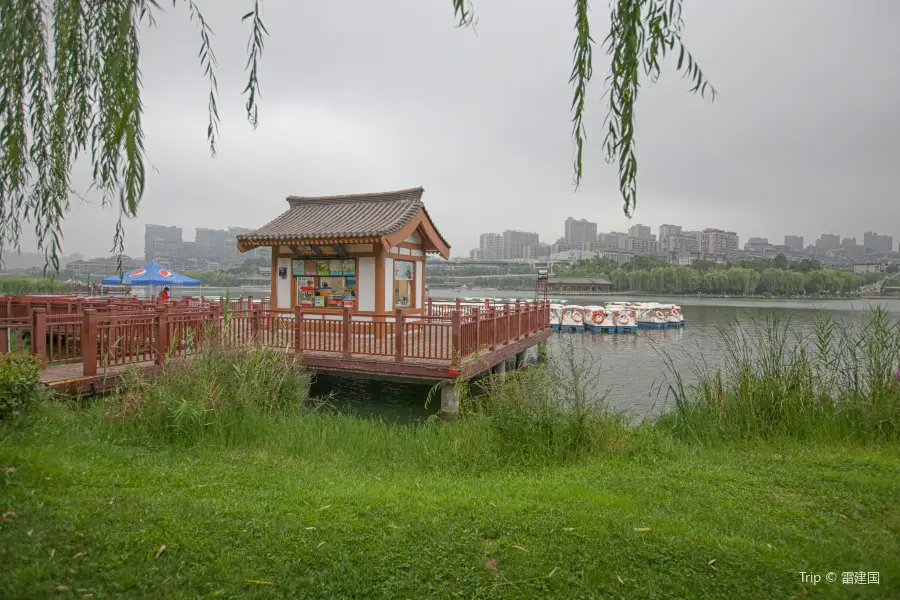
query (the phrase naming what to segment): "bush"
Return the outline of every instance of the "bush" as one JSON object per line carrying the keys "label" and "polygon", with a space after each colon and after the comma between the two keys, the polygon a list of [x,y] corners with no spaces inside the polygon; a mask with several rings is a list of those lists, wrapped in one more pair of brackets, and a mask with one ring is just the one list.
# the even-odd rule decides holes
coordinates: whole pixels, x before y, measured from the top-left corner
{"label": "bush", "polygon": [[191,444],[203,440],[230,444],[244,437],[266,436],[266,424],[300,412],[307,405],[310,377],[296,358],[273,349],[256,347],[232,349],[215,344],[210,344],[184,362],[170,362],[161,374],[128,373],[119,391],[107,399],[106,414],[108,421],[123,429],[130,436]]}
{"label": "bush", "polygon": [[5,354],[0,357],[0,420],[13,416],[25,411],[29,406],[35,403],[40,396],[42,388],[40,376],[41,363],[37,356],[27,354]]}

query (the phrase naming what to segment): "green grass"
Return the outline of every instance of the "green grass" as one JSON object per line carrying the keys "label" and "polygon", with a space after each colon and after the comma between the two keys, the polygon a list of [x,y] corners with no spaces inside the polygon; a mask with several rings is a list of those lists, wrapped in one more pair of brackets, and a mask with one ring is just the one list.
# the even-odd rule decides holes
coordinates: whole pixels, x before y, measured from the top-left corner
{"label": "green grass", "polygon": [[[80,410],[50,405],[32,413],[26,421],[0,428],[0,466],[16,469],[0,475],[0,504],[8,515],[0,527],[0,597],[189,598],[439,598],[728,598],[853,597],[888,598],[900,596],[900,514],[898,510],[900,453],[894,444],[801,444],[791,441],[702,445],[682,442],[648,425],[625,433],[600,453],[546,465],[525,461],[515,467],[504,454],[491,458],[493,427],[482,418],[414,427],[392,426],[347,416],[315,413],[271,420],[267,437],[243,436],[237,444],[215,439],[191,445],[125,439],[121,431],[101,423],[103,407]],[[851,571],[880,571],[881,585],[801,584],[799,572]]]}

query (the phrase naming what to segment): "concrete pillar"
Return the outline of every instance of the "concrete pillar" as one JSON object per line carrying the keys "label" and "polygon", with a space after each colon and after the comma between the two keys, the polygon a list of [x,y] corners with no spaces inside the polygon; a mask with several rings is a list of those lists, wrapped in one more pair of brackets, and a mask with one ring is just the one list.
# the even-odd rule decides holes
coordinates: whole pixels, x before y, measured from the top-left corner
{"label": "concrete pillar", "polygon": [[446,383],[441,388],[441,407],[440,414],[443,419],[448,420],[457,420],[459,411],[459,401],[456,387],[451,383]]}
{"label": "concrete pillar", "polygon": [[506,373],[506,369],[507,365],[505,360],[496,365],[495,370],[497,377],[501,382],[505,379]]}
{"label": "concrete pillar", "polygon": [[549,354],[548,341],[544,340],[538,344],[538,362],[541,364],[545,364],[548,362]]}
{"label": "concrete pillar", "polygon": [[526,351],[523,351],[515,355],[515,369],[520,370],[525,367],[526,359]]}

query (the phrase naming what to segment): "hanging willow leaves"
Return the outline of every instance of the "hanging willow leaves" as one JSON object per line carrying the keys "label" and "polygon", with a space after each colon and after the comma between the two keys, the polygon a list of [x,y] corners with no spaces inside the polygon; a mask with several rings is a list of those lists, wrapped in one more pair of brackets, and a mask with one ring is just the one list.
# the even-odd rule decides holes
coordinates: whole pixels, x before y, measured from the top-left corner
{"label": "hanging willow leaves", "polygon": [[[23,224],[32,224],[48,267],[58,271],[62,245],[61,225],[70,205],[72,167],[80,157],[91,162],[93,185],[102,195],[103,204],[116,206],[119,212],[112,250],[121,257],[124,248],[123,219],[136,215],[145,185],[142,87],[139,66],[139,27],[155,25],[154,11],[162,10],[157,0],[0,0],[0,260],[4,249],[18,248]],[[634,140],[635,106],[642,70],[652,83],[659,77],[661,62],[669,52],[678,52],[677,70],[692,82],[691,91],[716,96],[697,62],[681,43],[681,0],[612,0],[610,31],[604,43],[612,64],[606,81],[608,106],[604,149],[607,160],[618,164],[619,186],[629,216],[635,208],[637,165]],[[588,86],[592,76],[592,39],[589,18],[589,0],[575,0],[575,38],[570,82],[573,86],[574,179],[576,186],[582,182]],[[218,110],[217,59],[212,47],[213,32],[195,0],[172,0],[173,8],[186,3],[189,19],[200,33],[199,63],[209,86],[207,136],[211,155],[217,155],[219,116]],[[250,27],[245,68],[248,80],[243,92],[247,117],[253,128],[258,124],[259,66],[268,31],[262,17],[262,0],[247,0],[249,10],[242,18]],[[473,27],[477,21],[471,0],[452,0],[454,18],[458,27]]]}

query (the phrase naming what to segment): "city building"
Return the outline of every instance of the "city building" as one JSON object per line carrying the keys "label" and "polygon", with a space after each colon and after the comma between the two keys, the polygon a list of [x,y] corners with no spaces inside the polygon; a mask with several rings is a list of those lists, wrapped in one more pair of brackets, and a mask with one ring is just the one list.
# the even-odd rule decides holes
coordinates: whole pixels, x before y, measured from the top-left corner
{"label": "city building", "polygon": [[568,217],[565,222],[565,243],[572,247],[581,247],[583,243],[596,241],[597,235],[597,223],[583,219],[577,220],[572,217]]}
{"label": "city building", "polygon": [[816,240],[815,246],[816,250],[820,251],[833,250],[839,248],[841,239],[839,235],[833,234],[827,234],[823,233],[818,240]]}
{"label": "city building", "polygon": [[682,228],[683,227],[669,224],[664,224],[659,227],[659,242],[661,248],[668,245],[666,240],[670,237],[677,237],[682,235]]}
{"label": "city building", "polygon": [[744,247],[744,251],[756,254],[764,254],[775,247],[770,244],[767,238],[757,237],[750,237]]}
{"label": "city building", "polygon": [[479,247],[481,260],[499,260],[504,258],[504,254],[503,235],[496,233],[482,233],[479,238]]}
{"label": "city building", "polygon": [[503,243],[503,259],[517,259],[525,257],[524,250],[526,246],[536,246],[539,242],[539,237],[537,233],[514,230],[507,230],[502,233]]}
{"label": "city building", "polygon": [[841,240],[841,248],[847,249],[856,247],[857,243],[856,238],[846,238],[846,237]]}
{"label": "city building", "polygon": [[655,239],[651,232],[651,228],[649,226],[645,226],[641,224],[637,224],[629,228],[628,235],[629,237],[643,239]]}
{"label": "city building", "polygon": [[701,231],[700,244],[700,251],[703,255],[715,257],[731,257],[737,254],[739,246],[739,240],[738,235],[734,232],[727,232],[720,229],[708,228]]}
{"label": "city building", "polygon": [[625,246],[624,250],[637,254],[656,254],[659,250],[659,245],[654,236],[647,238],[629,236],[625,238]]}
{"label": "city building", "polygon": [[675,252],[678,253],[684,253],[697,254],[700,250],[700,244],[698,236],[678,234],[679,235],[668,235],[665,239],[660,241],[660,252],[669,253]]}
{"label": "city building", "polygon": [[470,251],[469,256],[470,260],[475,260],[479,261],[484,260],[483,251],[479,248],[475,248]]}
{"label": "city building", "polygon": [[529,259],[546,259],[550,257],[552,250],[550,245],[542,243],[538,243],[537,245],[529,245],[524,248],[524,258]]}
{"label": "city building", "polygon": [[183,247],[182,228],[174,226],[167,226],[152,224],[145,224],[144,257],[147,261],[156,260],[160,262],[164,262],[172,259],[180,255]]}
{"label": "city building", "polygon": [[804,240],[803,236],[789,235],[784,235],[784,245],[794,250],[803,250],[804,246]]}
{"label": "city building", "polygon": [[878,253],[885,253],[893,251],[893,236],[883,235],[870,231],[864,234],[864,246]]}
{"label": "city building", "polygon": [[610,232],[608,233],[599,233],[597,237],[597,242],[603,247],[613,249],[618,249],[622,247],[622,243],[627,234],[622,232]]}
{"label": "city building", "polygon": [[858,264],[854,264],[853,267],[854,272],[859,274],[874,273],[880,273],[885,271],[887,267],[883,264],[873,263],[860,263]]}

